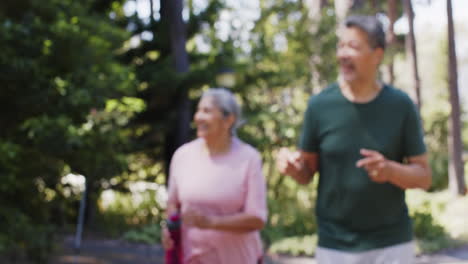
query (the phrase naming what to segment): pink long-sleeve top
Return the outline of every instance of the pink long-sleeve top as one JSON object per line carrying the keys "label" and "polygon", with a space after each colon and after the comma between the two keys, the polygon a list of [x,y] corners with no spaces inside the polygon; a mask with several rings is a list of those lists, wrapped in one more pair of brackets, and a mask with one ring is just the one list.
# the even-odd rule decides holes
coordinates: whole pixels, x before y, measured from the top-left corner
{"label": "pink long-sleeve top", "polygon": [[[203,139],[199,138],[184,145],[177,150],[173,157],[170,168],[169,199],[168,203],[174,205],[180,205],[182,213],[187,210],[196,210],[204,214],[221,216],[234,214],[242,212],[258,217],[265,222],[267,217],[266,194],[266,186],[263,174],[261,157],[255,149],[237,138],[233,138],[230,150],[222,155],[210,156],[204,146]],[[262,255],[262,245],[258,231],[239,233],[190,227],[182,224],[182,239],[185,264],[205,263],[228,264],[255,264]]]}

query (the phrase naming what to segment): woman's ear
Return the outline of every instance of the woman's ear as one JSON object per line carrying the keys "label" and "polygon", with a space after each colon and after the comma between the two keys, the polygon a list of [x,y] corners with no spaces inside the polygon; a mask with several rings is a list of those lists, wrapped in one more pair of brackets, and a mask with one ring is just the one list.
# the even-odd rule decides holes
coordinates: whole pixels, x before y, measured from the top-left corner
{"label": "woman's ear", "polygon": [[233,127],[236,120],[235,116],[233,114],[229,114],[231,115],[228,115],[225,119],[227,126],[229,130]]}

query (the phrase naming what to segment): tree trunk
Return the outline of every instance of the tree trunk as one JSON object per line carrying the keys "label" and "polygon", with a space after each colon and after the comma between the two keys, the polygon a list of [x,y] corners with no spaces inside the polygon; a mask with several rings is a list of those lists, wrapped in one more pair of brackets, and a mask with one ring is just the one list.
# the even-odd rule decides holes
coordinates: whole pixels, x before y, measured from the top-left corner
{"label": "tree trunk", "polygon": [[394,26],[397,16],[397,4],[396,0],[388,0],[387,3],[388,9],[389,27],[387,37],[387,48],[390,52],[390,58],[389,62],[387,66],[388,68],[389,83],[393,85],[395,80],[394,67],[394,48],[396,41],[396,36],[394,32]]}
{"label": "tree trunk", "polygon": [[321,11],[326,5],[328,1],[326,0],[307,0],[305,3],[308,8],[309,12],[308,13],[309,17],[312,21],[316,22],[320,21],[321,17]]}
{"label": "tree trunk", "polygon": [[155,0],[149,0],[150,6],[150,22],[152,26],[154,23],[154,3],[153,1]]}
{"label": "tree trunk", "polygon": [[355,10],[360,8],[364,5],[364,0],[335,0],[335,12],[339,23],[343,21],[346,17],[351,9]]}
{"label": "tree trunk", "polygon": [[457,59],[455,45],[455,35],[453,21],[452,7],[451,0],[447,0],[448,35],[448,39],[449,65],[448,69],[449,73],[449,86],[451,110],[449,136],[449,150],[450,154],[449,167],[449,188],[454,194],[463,195],[466,193],[466,187],[464,179],[464,170],[462,156],[463,147],[461,139],[460,102],[458,92],[458,86]]}
{"label": "tree trunk", "polygon": [[373,12],[377,13],[378,9],[378,1],[376,0],[372,0],[371,3],[371,8]]}
{"label": "tree trunk", "polygon": [[416,101],[419,111],[422,105],[421,99],[420,88],[420,80],[418,68],[418,63],[416,45],[416,41],[414,31],[414,14],[411,2],[411,0],[403,0],[404,10],[408,19],[409,31],[407,41],[407,49],[411,56],[412,60],[414,86],[416,97]]}
{"label": "tree trunk", "polygon": [[[169,23],[170,41],[171,55],[173,59],[175,69],[177,73],[182,74],[189,71],[189,64],[188,55],[186,49],[186,26],[182,18],[183,2],[182,0],[163,0],[160,2],[165,2],[165,6],[167,9],[167,20]],[[174,131],[170,132],[167,138],[169,141],[167,145],[166,156],[166,168],[168,167],[172,156],[176,149],[189,140],[190,124],[191,117],[190,102],[188,95],[187,87],[173,87],[178,90],[177,97],[177,103],[176,122],[174,127]]]}
{"label": "tree trunk", "polygon": [[335,0],[335,11],[338,22],[340,23],[343,21],[352,5],[353,0]]}
{"label": "tree trunk", "polygon": [[96,187],[96,183],[93,181],[94,177],[88,175],[85,183],[86,187],[86,196],[84,197],[85,201],[85,226],[91,229],[93,229],[97,227],[96,225],[96,221],[97,205],[99,195],[98,191]]}

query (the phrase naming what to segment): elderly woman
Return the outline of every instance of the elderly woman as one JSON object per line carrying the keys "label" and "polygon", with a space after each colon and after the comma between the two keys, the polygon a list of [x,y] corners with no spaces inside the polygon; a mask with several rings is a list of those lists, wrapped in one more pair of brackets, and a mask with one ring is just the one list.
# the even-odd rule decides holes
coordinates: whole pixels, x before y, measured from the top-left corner
{"label": "elderly woman", "polygon": [[[182,240],[184,264],[254,264],[260,262],[262,254],[262,246],[258,230],[263,227],[267,217],[265,181],[262,172],[262,163],[260,155],[254,148],[238,139],[235,132],[240,122],[240,109],[232,93],[225,89],[217,88],[208,90],[203,94],[194,117],[198,138],[182,146],[175,152],[170,167],[168,215],[180,209],[182,216]],[[173,244],[167,230],[164,228],[162,241],[165,248],[171,248]]]}

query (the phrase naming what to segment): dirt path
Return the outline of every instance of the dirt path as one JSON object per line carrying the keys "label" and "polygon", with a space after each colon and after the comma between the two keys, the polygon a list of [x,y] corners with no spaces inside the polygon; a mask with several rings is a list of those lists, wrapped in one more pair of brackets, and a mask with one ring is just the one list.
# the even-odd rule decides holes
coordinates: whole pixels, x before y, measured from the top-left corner
{"label": "dirt path", "polygon": [[[50,264],[163,264],[163,257],[164,251],[160,245],[150,245],[129,243],[121,240],[91,239],[84,239],[81,250],[78,255],[73,248],[73,237],[69,236],[64,238],[58,254],[51,260]],[[436,254],[428,255],[424,255],[417,258],[416,264],[468,264],[468,245],[454,249],[445,250]],[[316,264],[314,258],[305,257],[269,256],[264,263],[269,264]]]}
{"label": "dirt path", "polygon": [[151,245],[130,243],[119,240],[87,239],[82,242],[81,250],[78,254],[74,248],[73,237],[69,236],[64,238],[59,254],[53,258],[51,264],[164,264],[163,259],[164,251],[160,245]]}

